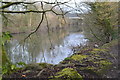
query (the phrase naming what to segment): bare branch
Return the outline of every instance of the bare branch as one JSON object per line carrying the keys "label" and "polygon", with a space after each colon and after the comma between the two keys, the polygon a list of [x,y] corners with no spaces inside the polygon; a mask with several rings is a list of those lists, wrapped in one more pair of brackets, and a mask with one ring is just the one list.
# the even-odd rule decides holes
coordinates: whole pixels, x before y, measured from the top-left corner
{"label": "bare branch", "polygon": [[[51,2],[41,1],[37,1],[33,2],[2,2],[2,3],[6,4],[1,7],[0,8],[0,9],[4,9],[9,7],[13,5],[26,4],[33,4],[41,2],[48,4],[57,4],[55,3],[57,2]],[[61,4],[64,4],[69,2],[58,2],[57,3]]]}
{"label": "bare branch", "polygon": [[35,11],[31,10],[27,11],[3,11],[5,10],[1,11],[0,12],[7,13],[23,13],[23,14],[32,12],[35,13],[41,13],[50,12],[52,10],[40,11]]}
{"label": "bare branch", "polygon": [[[46,16],[46,12],[52,12],[57,15],[62,15],[64,19],[64,15],[68,13],[69,12],[65,12],[65,14],[61,8],[60,9],[62,13],[58,13],[53,9],[57,6],[61,7],[59,6],[62,5],[63,5],[69,2],[70,1],[64,2],[56,2],[58,1],[52,2],[38,1],[34,1],[36,2],[1,2],[5,5],[1,5],[3,6],[1,7],[0,8],[1,9],[3,10],[0,10],[1,11],[0,12],[5,13],[13,13],[11,14],[16,13],[24,13],[22,14],[28,13],[32,13],[30,12],[37,13],[41,13],[42,15],[42,17],[39,24],[36,29],[27,36],[24,40],[24,41],[28,38],[33,34],[36,32],[37,32],[37,31],[41,25],[44,19],[44,16]],[[6,9],[4,8],[9,8],[10,6],[17,5],[21,5],[25,6],[27,3],[27,5],[31,4],[35,4],[36,3],[41,3],[41,6],[42,10],[38,11],[40,10],[27,10],[23,11],[25,10],[21,11],[16,11],[10,10],[12,11],[7,10],[9,11],[3,9]],[[43,3],[48,4],[54,4],[51,9],[47,10],[44,10],[43,7],[44,6]],[[46,19],[47,21],[47,18]]]}
{"label": "bare branch", "polygon": [[[58,3],[58,6],[60,9],[62,13],[62,17],[64,20],[66,24],[66,21],[64,15],[65,15],[63,10],[62,9]],[[57,3],[57,0],[56,1]]]}
{"label": "bare branch", "polygon": [[27,36],[24,40],[24,41],[29,37],[36,32],[37,32],[37,31],[41,25],[44,19],[44,17],[45,13],[42,13],[42,17],[39,24],[36,29]]}

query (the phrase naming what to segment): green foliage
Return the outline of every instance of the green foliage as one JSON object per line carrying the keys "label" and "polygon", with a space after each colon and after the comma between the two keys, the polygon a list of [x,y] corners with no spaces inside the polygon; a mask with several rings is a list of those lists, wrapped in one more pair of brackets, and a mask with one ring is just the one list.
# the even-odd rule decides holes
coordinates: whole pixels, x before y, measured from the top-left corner
{"label": "green foliage", "polygon": [[18,68],[16,64],[6,64],[2,66],[2,74],[10,74],[16,71],[17,70],[21,69],[19,66]]}
{"label": "green foliage", "polygon": [[0,42],[0,44],[4,45],[6,41],[9,41],[12,36],[9,32],[3,32],[2,34],[2,38]]}
{"label": "green foliage", "polygon": [[22,67],[27,65],[23,62],[19,62],[15,64],[19,65],[17,66],[22,66]]}
{"label": "green foliage", "polygon": [[68,57],[63,60],[72,60],[70,59],[72,58]]}
{"label": "green foliage", "polygon": [[20,66],[22,66],[22,67],[26,65],[24,62],[18,62],[17,64],[13,64],[9,62],[10,63],[7,63],[3,65],[2,66],[2,74],[11,74],[11,73],[16,71],[17,70],[21,69]]}
{"label": "green foliage", "polygon": [[[6,64],[2,66],[2,74],[10,74],[13,68],[13,67],[11,67],[11,65],[10,64]],[[12,68],[12,69],[11,68]]]}
{"label": "green foliage", "polygon": [[5,50],[3,46],[2,47],[2,65],[4,65],[8,63],[10,63],[10,62],[7,55]]}
{"label": "green foliage", "polygon": [[[9,32],[4,32],[2,33],[2,38],[1,40],[0,43],[2,45],[2,74],[6,74],[6,73],[9,73],[11,71],[11,68],[13,69],[13,67],[9,60],[3,44],[4,45],[6,41],[9,41],[11,37],[11,35],[9,34]],[[12,67],[11,67],[12,66]]]}
{"label": "green foliage", "polygon": [[64,68],[62,71],[58,72],[57,71],[57,76],[54,77],[56,78],[60,78],[73,79],[77,78],[81,80],[83,80],[81,75],[75,70],[72,68]]}
{"label": "green foliage", "polygon": [[2,38],[0,42],[0,43],[2,46],[2,74],[9,74],[13,72],[18,69],[20,69],[20,68],[16,66],[24,66],[27,65],[23,62],[20,62],[16,64],[13,64],[11,63],[7,54],[4,46],[6,42],[10,41],[11,37],[12,37],[10,33],[8,32],[3,32],[2,34]]}
{"label": "green foliage", "polygon": [[3,66],[2,69],[2,74],[9,74],[13,72],[15,72],[13,71],[19,68],[15,65],[11,64],[7,64]]}

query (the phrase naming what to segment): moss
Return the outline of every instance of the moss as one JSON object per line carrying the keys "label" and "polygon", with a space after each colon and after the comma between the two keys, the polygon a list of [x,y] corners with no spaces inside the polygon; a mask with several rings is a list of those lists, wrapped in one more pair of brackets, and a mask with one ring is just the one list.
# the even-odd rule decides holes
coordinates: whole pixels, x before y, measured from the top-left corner
{"label": "moss", "polygon": [[97,62],[99,65],[98,69],[96,71],[97,74],[102,75],[103,75],[103,72],[105,74],[108,69],[109,69],[111,64],[113,64],[111,62],[104,60],[99,61],[101,62]]}
{"label": "moss", "polygon": [[43,68],[38,65],[40,64],[34,63],[30,63],[32,64],[27,64],[25,67],[25,69],[30,70],[34,70],[41,69]]}
{"label": "moss", "polygon": [[91,62],[103,60],[107,60],[105,58],[101,58],[103,57],[99,55],[95,55],[93,56],[89,56],[87,61],[91,61]]}
{"label": "moss", "polygon": [[80,70],[84,70],[87,69],[94,70],[98,68],[91,66],[87,66],[89,67],[81,67]]}
{"label": "moss", "polygon": [[[90,58],[86,61],[92,62],[93,64],[93,66],[81,67],[80,70],[91,70],[88,72],[93,72],[99,75],[102,75],[103,72],[104,74],[106,70],[109,69],[109,68],[112,63],[109,61],[103,58],[98,57],[97,59],[97,57],[93,58],[94,57],[88,57]],[[98,55],[97,54],[97,56],[98,56]],[[94,65],[95,65],[95,66],[94,67]]]}
{"label": "moss", "polygon": [[104,60],[100,60],[102,61],[94,62],[94,63],[99,65],[98,70],[95,72],[99,74],[105,73],[106,70],[110,68],[111,63],[112,64],[110,61]]}
{"label": "moss", "polygon": [[91,49],[90,47],[84,47],[79,51],[85,51]]}
{"label": "moss", "polygon": [[96,63],[97,63],[101,65],[102,66],[107,66],[113,64],[109,61],[105,60],[102,60],[98,62],[93,62]]}
{"label": "moss", "polygon": [[88,65],[87,69],[95,70],[96,68],[97,67],[89,66]]}
{"label": "moss", "polygon": [[97,51],[102,51],[100,52],[109,51],[106,49],[101,49],[95,48],[92,50]]}
{"label": "moss", "polygon": [[68,57],[63,60],[72,60],[70,59],[72,58]]}
{"label": "moss", "polygon": [[96,57],[100,57],[100,55],[96,55],[98,54],[94,55]]}
{"label": "moss", "polygon": [[44,63],[39,63],[39,66],[43,67],[41,68],[45,68],[51,66],[52,66],[52,64]]}
{"label": "moss", "polygon": [[52,66],[52,64],[42,63],[30,63],[32,64],[27,64],[25,67],[25,69],[30,70],[35,70],[42,69],[47,67]]}
{"label": "moss", "polygon": [[91,51],[89,51],[89,53],[96,54],[103,52],[101,53],[105,53],[109,50],[105,49],[101,49],[95,48]]}
{"label": "moss", "polygon": [[70,78],[68,79],[80,78],[80,80],[83,80],[81,75],[75,70],[72,68],[65,68],[61,71],[56,73],[58,74],[55,75],[58,75],[54,77],[56,78]]}
{"label": "moss", "polygon": [[86,55],[74,55],[70,58],[76,61],[81,61],[83,59],[89,57]]}
{"label": "moss", "polygon": [[92,73],[90,72],[95,73],[98,75],[101,75],[107,71],[107,69],[109,69],[111,64],[112,63],[106,60],[100,60],[102,61],[97,61],[93,63],[96,65],[98,64],[98,66],[94,67],[96,66],[93,66],[81,67],[80,70],[89,70],[89,73]]}

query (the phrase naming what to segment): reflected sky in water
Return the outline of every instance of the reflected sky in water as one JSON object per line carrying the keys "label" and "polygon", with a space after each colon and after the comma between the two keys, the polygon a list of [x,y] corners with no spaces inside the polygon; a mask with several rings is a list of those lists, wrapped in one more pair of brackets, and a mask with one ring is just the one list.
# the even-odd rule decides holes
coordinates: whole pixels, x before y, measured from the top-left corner
{"label": "reflected sky in water", "polygon": [[50,33],[49,37],[47,34],[37,34],[33,35],[33,37],[31,39],[24,43],[20,43],[21,39],[24,39],[24,35],[14,35],[13,39],[8,43],[7,44],[7,51],[10,58],[13,63],[20,62],[20,61],[24,62],[28,64],[29,63],[35,63],[33,62],[39,63],[43,62],[53,64],[57,64],[61,61],[65,59],[67,57],[71,56],[73,54],[72,47],[74,47],[81,44],[84,45],[86,44],[87,40],[83,34],[79,32],[80,33],[69,33],[66,31],[63,31],[59,32],[54,32]]}

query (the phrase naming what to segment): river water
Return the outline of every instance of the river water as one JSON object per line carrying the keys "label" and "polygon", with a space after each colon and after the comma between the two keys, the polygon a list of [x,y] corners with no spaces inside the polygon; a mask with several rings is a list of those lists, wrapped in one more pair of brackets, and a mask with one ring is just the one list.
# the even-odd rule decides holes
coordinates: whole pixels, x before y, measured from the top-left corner
{"label": "river water", "polygon": [[85,39],[85,36],[81,33],[83,32],[74,32],[66,30],[61,30],[57,31],[51,32],[48,34],[47,32],[45,33],[37,33],[33,34],[30,38],[26,40],[26,42],[21,41],[25,39],[24,38],[28,35],[26,34],[19,34],[13,35],[13,37],[10,42],[7,43],[7,47],[6,45],[8,55],[12,63],[14,63],[21,62],[21,61],[26,63],[27,64],[36,62],[34,63],[44,63],[57,64],[63,60],[67,57],[71,56],[73,53],[72,48],[76,46],[82,44],[80,45],[85,45],[87,43],[87,39]]}

